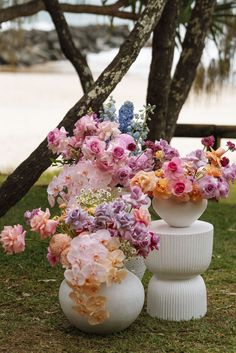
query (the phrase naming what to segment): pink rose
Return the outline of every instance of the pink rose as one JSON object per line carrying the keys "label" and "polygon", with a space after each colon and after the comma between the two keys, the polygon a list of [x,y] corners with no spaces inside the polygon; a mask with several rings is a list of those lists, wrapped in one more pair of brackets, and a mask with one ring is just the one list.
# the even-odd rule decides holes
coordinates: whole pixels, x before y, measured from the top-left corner
{"label": "pink rose", "polygon": [[121,136],[120,134],[116,140],[120,141],[120,144],[123,144],[126,149],[130,151],[134,151],[136,148],[136,144],[134,139],[131,135],[127,134],[121,134]]}
{"label": "pink rose", "polygon": [[25,236],[26,232],[24,231],[22,226],[19,223],[18,225],[10,226],[5,226],[3,230],[0,234],[0,241],[6,253],[10,254],[23,252],[25,249]]}
{"label": "pink rose", "polygon": [[192,183],[189,179],[185,178],[183,178],[173,183],[172,184],[172,193],[176,196],[180,196],[184,194],[189,193],[192,191],[193,187],[192,188]]}
{"label": "pink rose", "polygon": [[97,157],[103,154],[105,150],[106,145],[105,142],[100,140],[96,137],[91,136],[87,136],[82,147],[82,151],[85,157],[90,158],[94,156],[95,157]]}
{"label": "pink rose", "polygon": [[166,161],[163,165],[164,176],[170,179],[179,179],[184,174],[183,163],[181,159],[177,157],[173,157],[171,161],[167,162]]}
{"label": "pink rose", "polygon": [[58,222],[58,221],[53,220],[49,219],[50,215],[50,213],[48,207],[44,213],[41,209],[30,221],[31,230],[40,234],[42,240],[54,234],[55,233]]}
{"label": "pink rose", "polygon": [[113,158],[117,159],[121,159],[124,158],[125,154],[125,151],[123,147],[119,146],[115,146],[112,151]]}
{"label": "pink rose", "polygon": [[48,144],[48,148],[54,153],[60,154],[63,151],[67,144],[67,136],[68,132],[64,129],[64,127],[59,128],[61,129],[55,128],[54,130],[50,131],[47,137]]}

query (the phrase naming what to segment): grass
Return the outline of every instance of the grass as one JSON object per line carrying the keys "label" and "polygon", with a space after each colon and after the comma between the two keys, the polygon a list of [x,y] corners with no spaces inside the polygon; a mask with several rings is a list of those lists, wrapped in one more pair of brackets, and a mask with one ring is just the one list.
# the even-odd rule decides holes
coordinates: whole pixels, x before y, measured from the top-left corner
{"label": "grass", "polygon": [[[47,242],[39,243],[33,235],[33,241],[28,241],[26,253],[15,256],[7,256],[0,252],[0,353],[137,353],[236,353],[236,307],[235,303],[236,293],[235,285],[236,281],[236,216],[235,189],[233,189],[234,197],[222,204],[210,203],[202,219],[213,223],[215,228],[214,251],[211,265],[207,272],[203,275],[208,289],[208,314],[200,320],[185,322],[167,322],[151,318],[146,314],[146,306],[137,320],[125,331],[109,336],[100,336],[84,334],[71,326],[61,311],[58,301],[58,289],[63,277],[63,272],[59,267],[51,269],[45,260]],[[47,205],[45,187],[35,186],[21,201],[18,205],[11,209],[6,216],[0,219],[0,229],[7,224],[13,224],[22,222],[22,215],[25,209],[31,209],[40,205],[44,209]],[[143,283],[146,289],[151,275],[146,273]]]}

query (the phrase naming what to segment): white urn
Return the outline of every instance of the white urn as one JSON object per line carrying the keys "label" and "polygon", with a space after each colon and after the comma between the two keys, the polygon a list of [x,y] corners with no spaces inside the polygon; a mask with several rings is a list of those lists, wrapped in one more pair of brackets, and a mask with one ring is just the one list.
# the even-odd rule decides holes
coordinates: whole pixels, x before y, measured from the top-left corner
{"label": "white urn", "polygon": [[80,315],[77,311],[73,309],[75,305],[74,301],[69,296],[72,290],[68,285],[65,280],[62,282],[59,291],[59,300],[62,310],[70,323],[82,331],[87,333],[108,334],[121,331],[125,329],[133,323],[139,315],[143,307],[144,301],[144,289],[142,284],[138,277],[127,270],[128,273],[124,280],[119,284],[114,284],[109,287],[107,285],[103,284],[98,294],[107,298],[106,307],[109,313],[109,318],[100,324],[94,325],[89,324],[87,318]]}
{"label": "white urn", "polygon": [[192,224],[202,215],[205,210],[207,206],[207,201],[206,199],[196,202],[189,201],[185,202],[181,202],[175,201],[177,200],[173,198],[165,199],[158,199],[154,198],[152,202],[153,208],[158,215],[168,224],[173,227],[188,227]]}

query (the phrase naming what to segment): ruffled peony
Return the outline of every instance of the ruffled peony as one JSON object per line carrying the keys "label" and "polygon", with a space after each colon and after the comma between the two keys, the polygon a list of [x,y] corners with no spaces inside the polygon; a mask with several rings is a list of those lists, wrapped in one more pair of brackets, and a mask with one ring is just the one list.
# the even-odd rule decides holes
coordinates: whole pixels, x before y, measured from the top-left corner
{"label": "ruffled peony", "polygon": [[50,215],[50,212],[48,208],[47,208],[45,212],[41,210],[38,211],[38,212],[30,221],[31,230],[40,234],[41,239],[44,239],[53,235],[56,231],[57,226],[59,222],[48,218],[51,216]]}
{"label": "ruffled peony", "polygon": [[10,254],[23,252],[25,249],[25,236],[26,232],[24,231],[22,226],[18,224],[19,225],[9,226],[5,226],[3,230],[0,234],[0,241],[6,253]]}

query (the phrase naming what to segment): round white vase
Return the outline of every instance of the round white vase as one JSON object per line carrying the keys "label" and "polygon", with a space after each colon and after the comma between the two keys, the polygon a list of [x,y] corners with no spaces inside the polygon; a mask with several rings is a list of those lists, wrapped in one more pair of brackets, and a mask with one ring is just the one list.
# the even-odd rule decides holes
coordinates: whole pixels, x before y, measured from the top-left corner
{"label": "round white vase", "polygon": [[59,291],[59,300],[62,310],[70,323],[82,331],[87,333],[108,334],[121,331],[125,329],[133,323],[139,315],[143,307],[144,301],[144,289],[141,282],[137,276],[128,271],[128,273],[124,280],[119,284],[114,284],[108,288],[104,283],[99,291],[99,295],[107,297],[106,307],[110,315],[108,319],[102,323],[97,325],[90,325],[86,317],[80,315],[72,308],[76,305],[69,295],[72,290],[67,284],[65,280],[61,283]]}
{"label": "round white vase", "polygon": [[131,258],[127,260],[126,259],[124,264],[126,269],[134,274],[135,274],[141,281],[146,271],[146,267],[144,259],[142,256],[135,256]]}
{"label": "round white vase", "polygon": [[164,200],[160,199],[156,199],[154,198],[152,202],[153,208],[158,215],[168,224],[173,227],[188,227],[192,224],[202,215],[205,210],[207,206],[207,201],[206,199],[196,202],[189,201],[187,202],[179,202],[172,198]]}
{"label": "round white vase", "polygon": [[211,261],[213,244],[213,226],[209,223],[201,221],[196,221],[191,227],[185,228],[176,228],[170,227],[165,221],[161,220],[152,222],[152,228],[156,233],[160,235],[160,250],[151,252],[145,261],[147,268],[154,274],[149,283],[147,295],[147,311],[151,316],[166,320],[177,321],[195,319],[199,318],[205,315],[207,310],[207,300],[206,289],[204,281],[200,274],[206,271]]}

